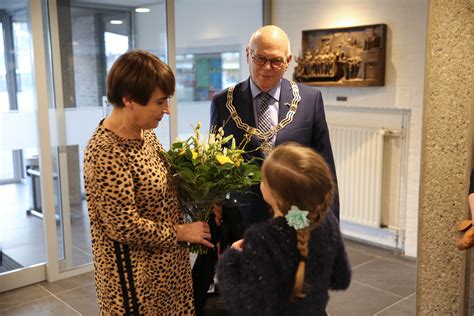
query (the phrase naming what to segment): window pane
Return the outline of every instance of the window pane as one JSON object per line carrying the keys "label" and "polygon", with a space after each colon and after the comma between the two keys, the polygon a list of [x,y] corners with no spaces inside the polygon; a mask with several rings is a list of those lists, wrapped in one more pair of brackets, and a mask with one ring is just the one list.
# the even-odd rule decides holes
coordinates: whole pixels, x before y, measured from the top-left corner
{"label": "window pane", "polygon": [[[183,139],[193,133],[192,128],[199,120],[202,124],[202,130],[206,131],[209,127],[210,100],[214,94],[221,90],[246,79],[249,74],[246,62],[245,49],[252,33],[262,25],[262,1],[246,0],[204,0],[200,1],[188,0],[176,0],[175,10],[176,14],[176,66],[178,109],[178,137]],[[211,12],[213,19],[209,18]]]}
{"label": "window pane", "polygon": [[31,56],[30,52],[32,51],[30,33],[28,28],[26,11],[21,12],[23,13],[17,14],[13,17],[13,40],[15,55],[16,75],[17,95],[18,109],[23,110],[32,111],[34,106],[33,85],[33,69],[31,61]]}
{"label": "window pane", "polygon": [[3,33],[4,32],[3,27],[3,23],[0,23],[0,112],[4,112],[8,111],[10,107],[8,94],[7,87],[7,75],[6,68],[5,53],[5,49]]}

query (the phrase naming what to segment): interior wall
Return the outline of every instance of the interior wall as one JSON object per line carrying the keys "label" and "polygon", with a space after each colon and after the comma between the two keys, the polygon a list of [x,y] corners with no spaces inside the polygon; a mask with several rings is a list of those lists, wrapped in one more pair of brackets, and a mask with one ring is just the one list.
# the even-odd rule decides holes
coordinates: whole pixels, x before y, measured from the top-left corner
{"label": "interior wall", "polygon": [[[417,231],[420,173],[421,136],[423,104],[423,94],[428,5],[428,0],[334,0],[330,1],[316,0],[274,0],[272,8],[272,23],[281,27],[289,34],[293,55],[297,55],[301,47],[302,31],[307,30],[387,23],[387,40],[385,86],[381,87],[317,87],[321,90],[326,105],[338,107],[386,109],[405,109],[411,112],[409,126],[407,179],[402,179],[406,184],[406,196],[402,197],[406,211],[405,234],[405,255],[416,258],[417,248]],[[295,65],[294,58],[285,77],[292,78]],[[347,96],[347,102],[336,101],[336,96]]]}

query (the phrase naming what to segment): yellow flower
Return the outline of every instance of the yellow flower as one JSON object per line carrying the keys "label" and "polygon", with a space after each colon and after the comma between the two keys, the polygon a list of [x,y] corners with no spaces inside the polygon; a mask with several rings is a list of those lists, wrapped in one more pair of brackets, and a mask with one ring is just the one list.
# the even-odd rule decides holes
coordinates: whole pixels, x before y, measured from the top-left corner
{"label": "yellow flower", "polygon": [[241,163],[241,159],[237,159],[234,164],[236,167],[239,167]]}
{"label": "yellow flower", "polygon": [[195,160],[197,159],[198,155],[199,154],[195,151],[192,151],[192,159]]}
{"label": "yellow flower", "polygon": [[233,164],[233,162],[230,158],[223,155],[218,155],[220,154],[216,155],[216,159],[220,165],[222,165],[226,163],[230,163]]}
{"label": "yellow flower", "polygon": [[186,151],[187,150],[183,149],[177,154],[180,156],[184,155]]}

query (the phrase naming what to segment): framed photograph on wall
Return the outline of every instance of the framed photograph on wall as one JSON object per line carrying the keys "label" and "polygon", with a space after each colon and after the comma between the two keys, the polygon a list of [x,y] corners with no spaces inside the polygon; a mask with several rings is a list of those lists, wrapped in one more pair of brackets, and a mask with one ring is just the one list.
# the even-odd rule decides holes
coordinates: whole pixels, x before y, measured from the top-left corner
{"label": "framed photograph on wall", "polygon": [[293,75],[295,81],[316,86],[384,86],[385,72],[386,30],[386,24],[369,25],[329,29],[308,30],[302,31],[302,47],[295,59],[297,64]]}

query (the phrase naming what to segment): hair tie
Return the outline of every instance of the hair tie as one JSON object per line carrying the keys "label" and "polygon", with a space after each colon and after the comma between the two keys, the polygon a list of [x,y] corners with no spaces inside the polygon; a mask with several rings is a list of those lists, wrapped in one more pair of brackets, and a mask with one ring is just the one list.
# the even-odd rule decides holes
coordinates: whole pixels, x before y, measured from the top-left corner
{"label": "hair tie", "polygon": [[291,208],[285,216],[287,222],[290,227],[292,227],[297,230],[303,229],[309,226],[310,225],[310,221],[307,216],[309,212],[305,210],[300,210],[297,206],[293,205],[292,204]]}

